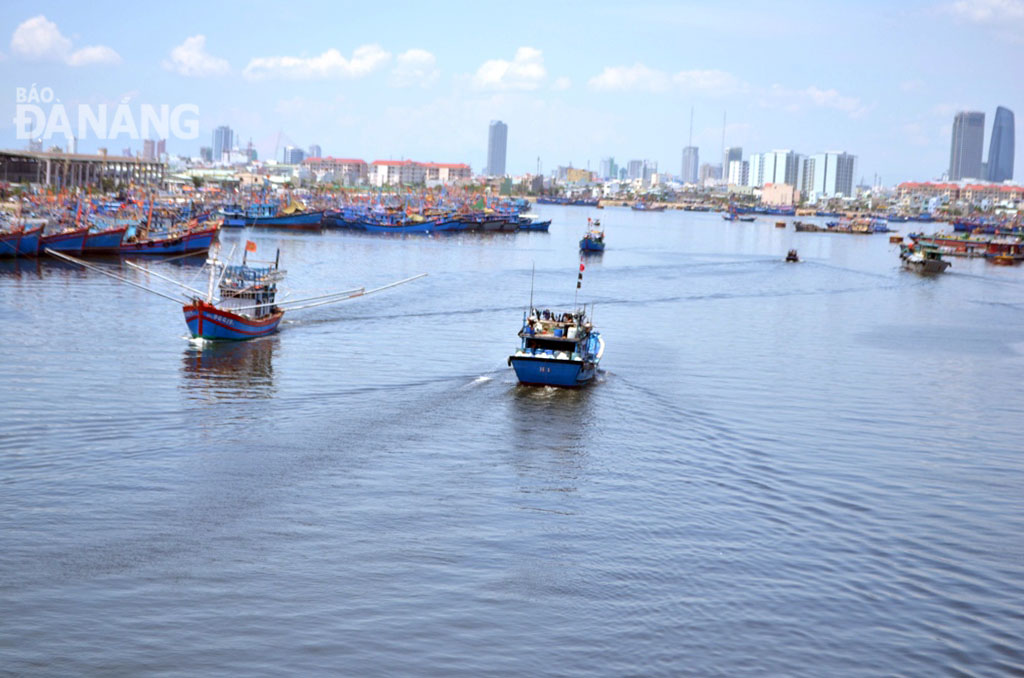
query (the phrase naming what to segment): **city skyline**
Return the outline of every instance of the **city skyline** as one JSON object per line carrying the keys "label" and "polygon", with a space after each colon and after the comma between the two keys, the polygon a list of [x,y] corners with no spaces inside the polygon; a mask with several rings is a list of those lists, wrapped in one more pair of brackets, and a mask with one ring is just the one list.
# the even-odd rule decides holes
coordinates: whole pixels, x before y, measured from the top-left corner
{"label": "city skyline", "polygon": [[[645,4],[636,11],[598,2],[586,15],[562,7],[520,11],[524,30],[498,35],[488,28],[488,12],[467,3],[438,9],[399,4],[405,20],[383,32],[378,14],[349,10],[343,27],[306,21],[309,15],[337,12],[332,5],[314,3],[267,29],[258,2],[242,16],[233,7],[204,6],[201,25],[180,9],[154,7],[152,21],[162,27],[159,39],[116,30],[95,9],[44,2],[29,10],[15,6],[0,7],[2,82],[11,94],[0,128],[0,147],[23,148],[12,122],[16,87],[47,86],[65,103],[194,103],[201,109],[198,139],[167,139],[168,153],[198,156],[217,126],[229,125],[240,139],[252,139],[260,158],[273,158],[278,147],[319,144],[327,155],[458,160],[485,169],[487,149],[480,132],[490,119],[503,119],[515,132],[506,161],[507,174],[534,172],[539,156],[546,168],[570,164],[595,169],[603,157],[649,158],[666,168],[677,167],[689,133],[677,112],[694,109],[693,144],[704,158],[722,157],[722,112],[728,113],[724,144],[757,151],[789,147],[809,153],[841,147],[859,156],[859,172],[889,182],[938,178],[948,167],[953,113],[963,110],[1022,109],[1024,92],[1005,86],[1004,64],[1024,55],[1012,29],[1024,27],[1016,2],[967,1],[909,3],[893,8],[877,2],[851,7],[792,2],[776,7]],[[771,60],[754,60],[760,39],[771,33],[821,57],[778,68]],[[79,139],[79,151],[142,146],[142,141],[101,141]],[[972,60],[948,64],[940,44],[955,40]],[[833,50],[833,25],[841,25],[856,51]],[[693,28],[685,58],[674,47],[677,32]],[[442,27],[458,31],[466,38],[454,47]],[[732,41],[725,54],[718,47],[725,38]],[[598,46],[619,45],[612,53]],[[56,137],[45,144],[66,145]]]}

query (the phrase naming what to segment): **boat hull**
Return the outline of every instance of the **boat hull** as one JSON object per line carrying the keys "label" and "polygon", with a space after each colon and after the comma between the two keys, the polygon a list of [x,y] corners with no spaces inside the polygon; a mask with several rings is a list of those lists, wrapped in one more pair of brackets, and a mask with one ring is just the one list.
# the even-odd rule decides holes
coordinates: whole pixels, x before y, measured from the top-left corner
{"label": "boat hull", "polygon": [[0,258],[15,257],[35,257],[39,255],[43,226],[17,233],[8,233],[0,234]]}
{"label": "boat hull", "polygon": [[89,229],[86,227],[70,231],[56,234],[44,235],[41,240],[41,248],[62,252],[73,252],[80,253],[83,251],[84,245]]}
{"label": "boat hull", "polygon": [[923,274],[938,274],[943,272],[950,267],[950,262],[939,260],[928,260],[920,261],[904,260],[903,265],[906,270]]}
{"label": "boat hull", "polygon": [[135,242],[126,242],[121,244],[118,251],[123,254],[137,254],[154,255],[187,253],[208,250],[219,230],[219,226],[213,228],[191,231],[177,236],[165,238],[157,238]]}
{"label": "boat hull", "polygon": [[580,245],[580,251],[585,252],[603,252],[605,248],[605,244],[603,242],[599,242],[586,238],[580,240],[579,247]]}
{"label": "boat hull", "polygon": [[582,386],[590,382],[595,377],[597,366],[593,363],[585,363],[580,360],[564,360],[523,356],[511,356],[510,362],[520,383],[527,385],[542,385],[574,388]]}
{"label": "boat hull", "polygon": [[315,211],[306,213],[247,219],[249,225],[256,227],[263,227],[286,228],[305,230],[319,230],[323,221],[324,211]]}
{"label": "boat hull", "polygon": [[83,251],[87,253],[94,253],[98,254],[107,253],[119,253],[121,242],[127,230],[128,226],[123,226],[96,232],[91,232],[86,236]]}
{"label": "boat hull", "polygon": [[183,311],[186,323],[192,336],[198,338],[216,340],[246,340],[269,335],[276,331],[285,312],[278,311],[262,319],[255,319],[218,308],[208,303],[200,301],[184,306]]}

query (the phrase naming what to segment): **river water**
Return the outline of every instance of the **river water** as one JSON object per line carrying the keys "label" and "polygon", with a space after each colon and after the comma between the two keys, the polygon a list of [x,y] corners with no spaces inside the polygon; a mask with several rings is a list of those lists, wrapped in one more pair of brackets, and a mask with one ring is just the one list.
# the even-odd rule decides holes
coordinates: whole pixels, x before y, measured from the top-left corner
{"label": "river water", "polygon": [[[265,259],[279,250],[292,298],[430,273],[426,279],[357,301],[292,313],[270,339],[199,346],[187,340],[180,306],[104,277],[51,261],[0,263],[0,483],[0,672],[55,675],[666,675],[733,676],[1020,675],[1024,670],[1024,270],[958,258],[944,275],[928,278],[902,271],[887,237],[796,233],[767,219],[733,225],[712,214],[539,206],[535,212],[555,219],[550,233],[393,238],[353,234],[227,233],[225,248],[251,237]],[[594,321],[608,343],[597,382],[579,391],[518,387],[508,365],[533,277],[535,306],[571,307],[586,216],[603,220],[609,249],[587,260],[579,302],[596,303]],[[175,279],[196,279],[197,262],[152,264]],[[800,250],[801,264],[782,263],[790,247]]]}

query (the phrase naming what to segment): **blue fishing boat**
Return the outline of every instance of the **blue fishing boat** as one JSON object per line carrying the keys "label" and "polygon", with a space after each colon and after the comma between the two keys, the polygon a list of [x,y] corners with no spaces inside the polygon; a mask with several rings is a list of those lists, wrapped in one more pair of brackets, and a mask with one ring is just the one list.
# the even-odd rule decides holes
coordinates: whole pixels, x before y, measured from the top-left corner
{"label": "blue fishing boat", "polygon": [[41,248],[64,252],[74,252],[79,253],[83,252],[85,240],[89,230],[89,226],[79,227],[75,226],[63,231],[43,235],[41,241]]}
{"label": "blue fishing boat", "polygon": [[39,253],[44,223],[34,227],[20,227],[16,230],[0,233],[0,258],[13,257],[36,257]]}
{"label": "blue fishing boat", "polygon": [[139,254],[152,255],[181,254],[208,250],[220,229],[220,222],[216,222],[211,226],[195,226],[178,233],[167,233],[156,235],[130,238],[122,242],[118,250],[120,254]]}
{"label": "blue fishing boat", "polygon": [[548,232],[552,219],[543,220],[539,218],[522,215],[518,216],[517,226],[518,230],[527,231],[537,231]]}
{"label": "blue fishing boat", "polygon": [[592,220],[588,218],[588,229],[585,235],[579,242],[581,252],[603,252],[605,249],[604,232],[600,224],[600,220]]}
{"label": "blue fishing boat", "polygon": [[129,226],[115,226],[99,230],[91,230],[87,233],[83,248],[83,253],[98,254],[114,254],[119,253],[121,243]]}
{"label": "blue fishing boat", "polygon": [[211,298],[203,299],[196,297],[183,307],[183,313],[191,335],[195,338],[225,340],[244,340],[268,335],[276,331],[285,312],[276,305],[277,283],[284,278],[285,272],[279,269],[276,259],[273,266],[263,267],[253,267],[246,265],[243,259],[242,265],[227,265],[213,260],[210,270],[212,288],[214,275],[219,277],[219,301],[215,304]]}
{"label": "blue fishing boat", "polygon": [[581,387],[594,379],[604,348],[604,341],[587,318],[585,310],[578,309],[571,313],[555,313],[533,309],[528,314],[524,312],[523,323],[518,335],[522,344],[508,359],[508,363],[515,371],[518,381],[523,384],[568,387]]}

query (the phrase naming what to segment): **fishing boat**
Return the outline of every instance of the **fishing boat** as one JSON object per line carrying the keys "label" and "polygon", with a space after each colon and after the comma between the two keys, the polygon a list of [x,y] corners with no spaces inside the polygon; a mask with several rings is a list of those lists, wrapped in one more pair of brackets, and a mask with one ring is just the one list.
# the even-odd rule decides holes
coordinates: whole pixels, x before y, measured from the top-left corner
{"label": "fishing boat", "polygon": [[144,230],[142,237],[132,237],[122,242],[118,249],[119,253],[126,254],[161,255],[190,253],[208,251],[220,229],[220,221],[208,225],[193,225],[180,232],[159,234],[147,237]]}
{"label": "fishing boat", "polygon": [[538,231],[547,232],[551,224],[552,220],[550,219],[543,220],[538,217],[532,216],[520,215],[517,224],[518,230],[527,231]]}
{"label": "fishing boat", "polygon": [[[369,290],[361,287],[309,297],[284,301],[277,299],[278,286],[287,273],[279,267],[280,251],[272,262],[257,262],[264,266],[252,266],[247,261],[248,253],[256,250],[255,242],[247,241],[241,265],[231,265],[214,255],[209,257],[204,265],[208,268],[208,284],[205,292],[175,280],[151,268],[128,261],[124,262],[128,267],[145,272],[147,276],[175,285],[179,290],[179,296],[168,294],[129,279],[118,273],[51,249],[44,250],[50,255],[141,289],[180,305],[192,338],[211,340],[246,340],[268,335],[276,331],[286,311],[294,311],[340,302],[375,293],[424,277],[425,273]],[[187,301],[182,305],[181,293]]]}
{"label": "fishing boat", "polygon": [[89,230],[89,226],[72,226],[57,232],[42,235],[40,247],[43,249],[50,249],[58,251],[79,253],[83,252],[85,240]]}
{"label": "fishing boat", "polygon": [[943,260],[941,252],[936,247],[924,245],[913,241],[910,245],[901,245],[900,257],[904,269],[923,274],[936,274],[944,272],[950,266],[950,262]]}
{"label": "fishing boat", "polygon": [[27,224],[22,224],[9,231],[0,233],[0,258],[13,257],[34,257],[39,254],[42,235],[45,224],[31,226]]}
{"label": "fishing boat", "polygon": [[120,247],[123,239],[128,229],[128,226],[115,226],[98,230],[91,230],[87,233],[83,248],[83,253],[96,254],[115,254],[120,252]]}
{"label": "fishing boat", "polygon": [[515,371],[518,381],[523,384],[568,387],[578,387],[589,383],[596,374],[599,362],[604,352],[604,341],[588,319],[585,308],[573,312],[557,313],[532,309],[529,313],[524,312],[523,323],[518,334],[522,344],[508,359],[508,363]]}
{"label": "fishing boat", "polygon": [[605,251],[604,231],[600,224],[600,220],[592,220],[588,217],[588,229],[584,236],[579,242],[581,252],[601,252]]}
{"label": "fishing boat", "polygon": [[654,206],[652,203],[641,201],[632,204],[631,209],[635,211],[648,212],[660,212],[665,211],[666,207],[665,205]]}
{"label": "fishing boat", "polygon": [[790,249],[787,253],[785,261],[791,263],[798,263],[800,260],[796,249]]}

